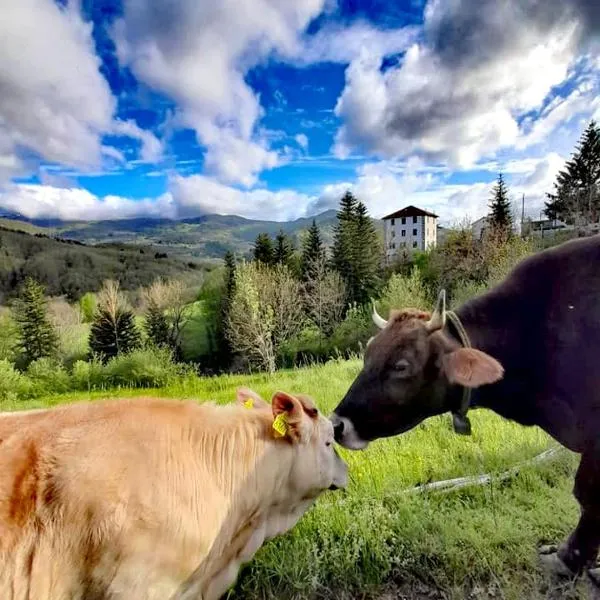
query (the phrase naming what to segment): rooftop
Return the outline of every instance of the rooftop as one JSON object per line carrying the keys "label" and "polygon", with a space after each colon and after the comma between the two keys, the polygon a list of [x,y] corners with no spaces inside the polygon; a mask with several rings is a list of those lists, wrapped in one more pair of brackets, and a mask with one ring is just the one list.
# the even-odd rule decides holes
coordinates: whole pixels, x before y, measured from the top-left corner
{"label": "rooftop", "polygon": [[438,215],[411,205],[392,213],[387,215],[382,218],[384,220],[401,217],[424,216],[439,218]]}

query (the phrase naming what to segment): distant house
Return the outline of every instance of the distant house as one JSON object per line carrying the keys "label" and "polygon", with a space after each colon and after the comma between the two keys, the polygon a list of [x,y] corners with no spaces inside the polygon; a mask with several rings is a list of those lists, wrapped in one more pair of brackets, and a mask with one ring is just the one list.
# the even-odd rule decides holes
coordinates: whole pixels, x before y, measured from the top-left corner
{"label": "distant house", "polygon": [[471,224],[471,228],[474,238],[478,240],[482,239],[486,229],[488,226],[489,219],[488,216],[483,216],[475,221]]}
{"label": "distant house", "polygon": [[411,205],[383,217],[386,254],[388,260],[394,257],[401,249],[416,250],[424,250],[437,246],[437,222],[438,216],[433,213]]}

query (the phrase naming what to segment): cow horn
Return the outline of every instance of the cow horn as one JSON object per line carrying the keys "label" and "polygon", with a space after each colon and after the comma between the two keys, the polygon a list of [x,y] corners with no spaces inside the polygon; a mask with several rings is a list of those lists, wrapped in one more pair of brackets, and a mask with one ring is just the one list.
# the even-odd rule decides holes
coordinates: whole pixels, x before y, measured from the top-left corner
{"label": "cow horn", "polygon": [[388,322],[380,316],[377,312],[377,310],[374,301],[373,303],[373,311],[372,318],[374,323],[378,328],[383,329],[387,326]]}
{"label": "cow horn", "polygon": [[433,332],[443,328],[445,324],[446,318],[446,296],[445,289],[442,289],[438,295],[437,304],[435,309],[430,319],[427,323],[427,327],[428,331]]}

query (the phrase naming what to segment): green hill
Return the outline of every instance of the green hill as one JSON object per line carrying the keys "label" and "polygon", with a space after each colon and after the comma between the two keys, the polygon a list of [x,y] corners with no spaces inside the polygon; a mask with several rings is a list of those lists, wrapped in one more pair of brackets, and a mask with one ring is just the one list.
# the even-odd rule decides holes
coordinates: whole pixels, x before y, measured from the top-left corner
{"label": "green hill", "polygon": [[77,241],[54,239],[38,233],[34,235],[0,226],[0,295],[3,299],[13,294],[22,281],[28,276],[33,276],[45,285],[49,295],[66,295],[73,299],[88,291],[96,291],[105,279],[111,278],[119,281],[124,290],[133,290],[142,285],[147,285],[159,276],[185,278],[192,285],[200,280],[207,266],[196,262],[185,263],[170,256],[168,251],[140,245],[134,247],[121,244],[106,244],[99,246],[89,246]]}

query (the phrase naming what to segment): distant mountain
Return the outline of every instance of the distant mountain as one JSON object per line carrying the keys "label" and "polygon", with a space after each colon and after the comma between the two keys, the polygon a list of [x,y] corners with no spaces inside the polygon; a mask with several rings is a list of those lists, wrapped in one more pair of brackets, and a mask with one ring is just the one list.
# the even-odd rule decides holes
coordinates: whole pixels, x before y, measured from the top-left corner
{"label": "distant mountain", "polygon": [[[221,259],[228,249],[242,256],[249,254],[254,241],[259,233],[267,233],[274,237],[280,229],[292,237],[299,248],[304,233],[310,226],[314,218],[321,229],[324,241],[329,246],[333,240],[333,230],[336,220],[336,210],[329,210],[314,217],[309,217],[286,222],[247,219],[239,216],[211,214],[179,220],[147,218],[81,222],[63,222],[54,220],[28,219],[20,215],[5,213],[3,221],[12,229],[20,229],[32,233],[43,232],[63,238],[91,244],[121,243],[168,248],[170,256],[186,259]],[[376,221],[377,226],[381,226],[381,221]]]}

